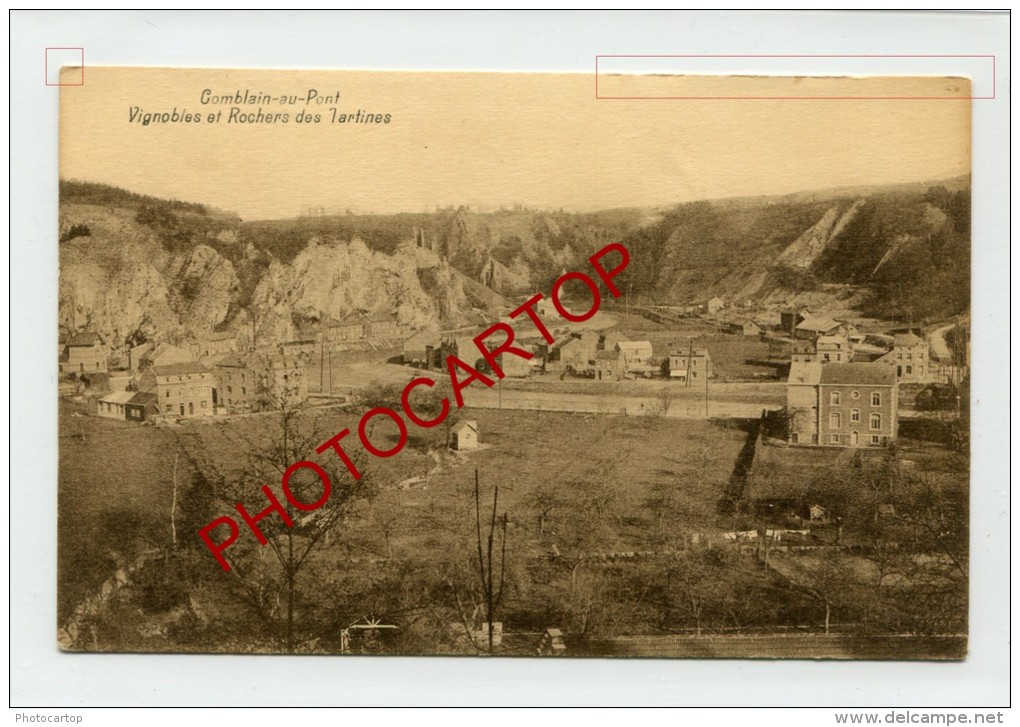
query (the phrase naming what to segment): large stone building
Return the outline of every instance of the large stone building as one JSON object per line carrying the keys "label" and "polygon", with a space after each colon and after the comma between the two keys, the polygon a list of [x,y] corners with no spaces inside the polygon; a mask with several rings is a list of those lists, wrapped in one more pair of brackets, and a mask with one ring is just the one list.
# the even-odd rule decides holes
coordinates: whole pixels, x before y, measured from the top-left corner
{"label": "large stone building", "polygon": [[793,362],[787,384],[787,411],[789,419],[789,440],[791,444],[846,447],[886,445],[895,440],[897,431],[897,384],[895,373],[889,366],[879,363],[843,363]]}
{"label": "large stone building", "polygon": [[152,366],[148,375],[154,380],[159,410],[163,414],[189,418],[203,416],[210,416],[214,414],[213,389],[215,382],[213,374],[205,365],[192,361]]}

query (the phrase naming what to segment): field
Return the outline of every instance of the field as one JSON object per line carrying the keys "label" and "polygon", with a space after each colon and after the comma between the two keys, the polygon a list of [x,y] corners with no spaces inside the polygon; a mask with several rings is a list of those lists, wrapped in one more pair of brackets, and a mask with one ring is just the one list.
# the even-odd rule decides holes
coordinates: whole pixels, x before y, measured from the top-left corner
{"label": "field", "polygon": [[[471,547],[474,541],[474,478],[477,470],[485,503],[499,487],[499,512],[508,514],[508,536],[515,568],[538,568],[555,551],[573,556],[659,549],[675,525],[685,534],[718,530],[716,508],[745,437],[744,432],[703,421],[478,410],[464,413],[478,422],[483,447],[470,453],[453,453],[443,447],[447,427],[414,431],[407,447],[395,457],[371,460],[367,475],[377,494],[356,507],[315,568],[343,572],[361,562],[382,559],[413,564],[422,573],[439,575],[450,554]],[[164,428],[136,426],[73,414],[65,408],[61,411],[60,528],[60,620],[135,553],[169,545],[172,457],[177,451],[192,452],[192,461],[220,461],[217,470],[242,479],[245,443],[278,426],[272,415]],[[301,423],[330,435],[344,427],[356,427],[359,412],[319,409]],[[197,556],[209,578],[219,577],[218,567],[192,531],[179,533],[184,544],[197,545]],[[243,501],[253,513],[262,499],[257,482],[239,483]],[[370,436],[379,446],[388,446],[395,434],[379,424]],[[215,579],[202,588],[205,601],[220,598]],[[664,528],[661,500],[666,496],[674,501]]]}
{"label": "field", "polygon": [[789,362],[789,345],[784,343],[764,341],[756,337],[750,337],[724,332],[714,325],[699,318],[686,319],[675,325],[660,324],[641,316],[614,311],[612,315],[619,320],[616,330],[632,340],[647,340],[651,342],[656,357],[663,357],[673,350],[685,351],[691,346],[707,346],[716,368],[716,375],[720,381],[761,378],[776,379],[779,365]]}
{"label": "field", "polygon": [[[914,485],[903,479],[894,494],[837,499],[826,505],[847,515],[845,534],[833,522],[812,524],[815,548],[808,556],[776,551],[770,570],[753,546],[727,547],[724,532],[754,528],[753,512],[731,509],[738,460],[747,456],[750,422],[467,408],[460,417],[476,421],[482,446],[464,453],[448,449],[449,425],[410,430],[407,445],[392,458],[363,457],[355,435],[344,441],[365,475],[359,483],[334,476],[333,499],[353,494],[308,560],[288,561],[288,548],[308,545],[316,523],[294,510],[299,527],[284,529],[271,514],[264,522],[271,546],[259,546],[233,510],[238,501],[254,514],[266,507],[263,482],[280,492],[279,473],[289,463],[308,457],[341,471],[335,454],[312,455],[315,446],[346,427],[356,432],[363,405],[306,409],[289,421],[281,450],[281,416],[271,413],[164,427],[138,426],[79,415],[62,403],[60,423],[59,619],[63,625],[82,601],[108,588],[112,573],[148,559],[80,633],[92,634],[92,649],[140,651],[338,651],[340,629],[372,614],[400,626],[386,653],[473,653],[460,624],[476,623],[484,603],[477,558],[492,530],[494,560],[487,567],[506,585],[497,612],[508,634],[502,653],[529,654],[545,627],[562,628],[580,648],[614,655],[673,647],[674,655],[740,649],[739,634],[819,631],[830,613],[837,634],[888,634],[907,622],[928,633],[959,633],[967,582],[950,559],[927,557],[934,547],[923,539],[926,524],[938,523],[939,545],[966,553],[965,480],[957,457],[943,448],[904,441],[898,451],[901,472],[921,475]],[[198,529],[222,513],[240,522],[240,540],[228,550],[235,571],[225,574],[197,536]],[[762,464],[779,457],[805,483],[847,456],[843,451],[767,448]],[[636,646],[626,641],[658,634],[702,635],[724,641]],[[397,428],[383,419],[367,431],[375,446],[389,449],[399,441]],[[875,504],[894,502],[898,519],[887,526],[872,517]],[[840,574],[839,597],[820,596],[829,571]],[[866,461],[855,477],[880,472],[881,452]],[[910,574],[872,583],[891,568]],[[178,534],[177,548],[170,543],[171,509]],[[288,562],[301,564],[287,579]],[[888,542],[907,546],[880,552]],[[174,506],[174,462],[179,466]]]}

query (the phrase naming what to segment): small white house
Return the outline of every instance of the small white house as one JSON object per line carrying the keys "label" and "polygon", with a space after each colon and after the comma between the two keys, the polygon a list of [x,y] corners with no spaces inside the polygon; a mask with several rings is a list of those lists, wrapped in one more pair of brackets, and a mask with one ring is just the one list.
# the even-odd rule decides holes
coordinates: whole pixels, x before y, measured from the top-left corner
{"label": "small white house", "polygon": [[450,440],[449,444],[450,448],[459,451],[476,449],[479,445],[479,432],[476,420],[462,420],[452,427],[450,434]]}
{"label": "small white house", "polygon": [[126,416],[125,405],[135,396],[136,392],[130,391],[115,391],[99,399],[97,405],[97,414],[102,417],[122,420],[126,420]]}

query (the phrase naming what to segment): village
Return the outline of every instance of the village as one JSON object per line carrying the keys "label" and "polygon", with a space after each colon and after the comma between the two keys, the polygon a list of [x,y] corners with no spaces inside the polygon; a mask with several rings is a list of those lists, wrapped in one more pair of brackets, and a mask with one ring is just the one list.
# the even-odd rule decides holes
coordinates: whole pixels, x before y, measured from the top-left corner
{"label": "village", "polygon": [[[508,408],[643,414],[659,406],[661,416],[755,416],[762,408],[786,410],[789,422],[786,438],[791,445],[844,446],[885,446],[896,439],[898,417],[915,415],[917,394],[959,384],[966,376],[969,350],[955,356],[940,336],[948,326],[932,331],[835,318],[806,309],[756,310],[752,300],[735,305],[715,296],[702,304],[629,308],[622,304],[582,324],[563,321],[549,301],[542,299],[535,309],[556,337],[550,345],[528,319],[499,319],[514,327],[515,339],[533,358],[502,355],[499,362],[506,379],[496,393],[476,386],[466,392],[474,408]],[[456,356],[490,374],[472,339],[484,329],[481,325],[444,331],[408,331],[393,314],[356,311],[341,320],[326,320],[305,327],[299,340],[265,341],[245,331],[210,332],[196,341],[152,342],[112,350],[96,332],[78,331],[59,337],[60,391],[96,416],[130,422],[168,424],[295,408],[351,403],[369,385],[404,382],[425,371],[445,371],[447,356]],[[684,398],[706,404],[679,405]]]}
{"label": "village", "polygon": [[[58,348],[59,390],[74,460],[89,463],[67,479],[100,477],[95,494],[126,487],[143,500],[148,476],[173,484],[171,522],[175,539],[178,499],[239,501],[257,494],[240,473],[227,474],[224,453],[242,447],[255,462],[284,452],[271,433],[282,426],[283,446],[311,421],[326,421],[329,432],[354,427],[352,414],[401,401],[398,392],[414,379],[444,382],[450,356],[493,378],[493,385],[472,384],[444,425],[413,436],[405,452],[372,468],[373,496],[348,516],[344,550],[326,549],[320,560],[356,584],[366,564],[392,574],[407,559],[436,568],[458,548],[472,473],[494,473],[509,512],[501,525],[534,586],[565,605],[535,614],[526,600],[490,626],[477,607],[427,642],[458,653],[656,653],[654,649],[701,649],[702,608],[709,608],[719,655],[750,647],[739,639],[782,638],[769,648],[788,650],[790,625],[836,640],[804,643],[811,654],[845,655],[848,648],[887,649],[883,642],[860,641],[857,619],[879,619],[881,634],[903,622],[947,636],[918,644],[918,655],[941,656],[960,649],[957,601],[946,612],[905,605],[901,590],[960,598],[962,584],[917,530],[959,515],[958,452],[966,452],[965,402],[970,363],[966,318],[923,325],[865,317],[823,295],[810,305],[723,297],[652,304],[623,296],[600,307],[569,293],[562,303],[584,320],[570,321],[545,297],[533,305],[542,327],[527,316],[512,317],[508,298],[445,329],[410,325],[395,308],[355,309],[340,317],[301,317],[281,340],[245,322],[195,335],[169,335],[113,347],[94,329],[63,330]],[[570,610],[583,591],[557,591],[564,572],[584,571],[607,587],[600,610],[629,602],[621,584],[629,576],[660,583],[662,563],[687,577],[716,568],[727,589],[705,591],[706,605],[686,610],[667,599],[659,610],[617,627],[593,627]],[[322,648],[347,653],[399,650],[400,618],[349,622],[339,641]],[[164,441],[176,454],[142,456],[149,465],[134,478],[105,482],[117,467],[115,440],[134,441],[136,434],[147,448]],[[513,344],[531,356],[498,355],[499,377],[474,340],[496,321],[513,331]],[[84,639],[83,603],[65,602],[62,644]],[[733,593],[772,587],[790,590],[760,595],[777,612],[744,603],[737,614],[725,615]],[[680,640],[627,642],[628,635],[653,633],[662,619],[682,630]],[[372,435],[380,452],[407,439],[385,422]],[[833,557],[845,584],[838,593],[819,594]],[[344,593],[352,608],[382,592]],[[218,580],[198,587],[199,600],[216,597]],[[209,615],[190,607],[181,612],[211,628]],[[184,470],[193,482],[185,497],[176,491]],[[288,616],[286,649],[299,648]],[[218,513],[207,503],[198,529]],[[427,247],[423,233],[414,229],[416,247]],[[486,338],[491,355],[502,338]],[[430,267],[436,255],[415,252]],[[162,508],[143,505],[151,519]]]}

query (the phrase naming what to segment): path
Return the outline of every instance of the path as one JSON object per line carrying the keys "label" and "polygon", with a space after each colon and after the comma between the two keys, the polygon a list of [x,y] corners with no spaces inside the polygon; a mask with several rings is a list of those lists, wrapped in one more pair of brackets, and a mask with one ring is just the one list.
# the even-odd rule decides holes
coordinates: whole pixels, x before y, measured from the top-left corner
{"label": "path", "polygon": [[[529,391],[502,391],[472,387],[463,392],[466,406],[489,409],[501,408],[519,410],[560,411],[588,413],[621,414],[633,416],[654,415],[661,409],[661,402],[657,396],[632,396],[585,394],[560,394]],[[707,407],[704,398],[675,398],[670,404],[667,414],[667,418],[759,418],[763,409],[776,408],[776,404],[755,403],[736,401],[714,401],[709,399]]]}

